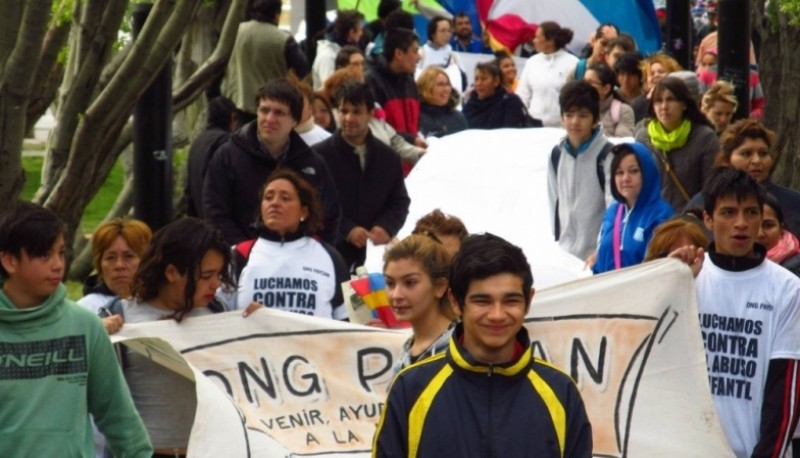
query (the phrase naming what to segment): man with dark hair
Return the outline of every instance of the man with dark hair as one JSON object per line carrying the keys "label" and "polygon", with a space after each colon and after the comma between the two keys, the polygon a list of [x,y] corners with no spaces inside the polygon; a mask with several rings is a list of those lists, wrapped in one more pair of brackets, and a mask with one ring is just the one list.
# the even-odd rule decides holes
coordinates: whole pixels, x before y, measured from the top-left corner
{"label": "man with dark hair", "polygon": [[300,123],[303,107],[303,100],[299,91],[283,77],[270,82],[259,89],[255,98],[258,109],[257,120],[250,122],[235,132],[219,149],[210,162],[203,186],[203,209],[205,217],[223,232],[227,242],[233,245],[256,237],[255,224],[259,214],[259,191],[269,174],[278,167],[289,167],[298,172],[315,187],[323,203],[324,227],[321,237],[331,244],[335,244],[341,212],[335,186],[325,161],[310,149],[293,129]]}
{"label": "man with dark hair", "polygon": [[531,343],[523,322],[534,294],[531,268],[521,249],[492,234],[480,234],[467,237],[454,259],[450,277],[450,301],[460,309],[462,320],[456,326],[447,351],[417,363],[400,372],[393,382],[373,443],[373,456],[456,456],[460,457],[503,456],[591,457],[592,451],[592,432],[579,391],[569,376],[553,366],[532,356]]}
{"label": "man with dark hair", "polygon": [[187,205],[187,212],[188,216],[203,218],[202,205],[202,190],[204,178],[210,161],[213,155],[220,146],[228,140],[230,133],[235,130],[237,122],[236,107],[230,99],[221,96],[208,101],[206,113],[207,112],[206,129],[198,135],[189,147],[187,166],[187,174],[184,192]]}
{"label": "man with dark hair", "polygon": [[451,45],[454,51],[458,52],[479,53],[483,52],[483,44],[481,38],[474,34],[471,19],[465,12],[461,11],[454,16],[454,34],[451,40]]}
{"label": "man with dark hair", "polygon": [[609,172],[610,159],[606,164],[606,158],[612,146],[603,134],[599,121],[599,96],[597,90],[585,80],[576,80],[563,85],[559,98],[562,123],[567,135],[552,149],[547,180],[551,217],[555,239],[563,250],[585,261],[595,252],[604,212],[611,199]]}
{"label": "man with dark hair", "polygon": [[69,300],[62,281],[65,270],[65,227],[52,211],[30,203],[15,203],[0,215],[0,353],[3,363],[0,370],[0,456],[61,457],[93,456],[94,451],[90,413],[114,456],[148,458],[154,455],[147,432],[134,405],[111,343],[100,319],[91,312]]}
{"label": "man with dark hair", "polygon": [[358,45],[363,32],[363,16],[360,12],[353,10],[340,10],[324,39],[318,41],[316,55],[312,68],[313,86],[314,91],[322,89],[325,81],[335,70],[335,58],[344,45]]}
{"label": "man with dark hair", "polygon": [[692,259],[684,259],[691,264],[703,264],[696,282],[700,323],[706,352],[711,392],[722,427],[736,456],[766,456],[783,457],[790,442],[798,420],[797,388],[800,376],[800,280],[787,270],[766,259],[766,248],[756,242],[761,224],[765,190],[745,172],[729,168],[719,168],[711,175],[703,190],[705,209],[703,216],[706,227],[713,233],[713,241],[703,262],[702,250],[689,249]]}
{"label": "man with dark hair", "polygon": [[399,157],[386,145],[372,136],[369,129],[369,123],[373,115],[375,99],[372,92],[365,83],[346,83],[337,92],[336,97],[340,118],[339,128],[332,137],[315,145],[314,150],[324,157],[332,173],[341,202],[342,218],[339,234],[339,243],[336,247],[342,255],[351,270],[363,264],[366,256],[366,247],[368,239],[377,245],[386,244],[402,228],[407,215],[410,202],[404,182]]}
{"label": "man with dark hair", "polygon": [[282,0],[255,0],[252,7],[253,19],[240,24],[232,53],[226,69],[221,88],[222,94],[234,102],[239,112],[239,127],[256,118],[256,107],[251,98],[259,87],[274,79],[286,77],[291,68],[298,78],[304,78],[309,72],[309,65],[306,57],[294,39],[289,33],[278,28],[282,5]]}
{"label": "man with dark hair", "polygon": [[420,100],[418,91],[413,76],[420,58],[418,36],[411,30],[400,28],[387,29],[383,50],[383,58],[377,57],[371,70],[366,76],[366,80],[373,92],[377,97],[377,101],[386,113],[386,121],[401,135],[409,142],[413,144],[417,139],[419,130]]}

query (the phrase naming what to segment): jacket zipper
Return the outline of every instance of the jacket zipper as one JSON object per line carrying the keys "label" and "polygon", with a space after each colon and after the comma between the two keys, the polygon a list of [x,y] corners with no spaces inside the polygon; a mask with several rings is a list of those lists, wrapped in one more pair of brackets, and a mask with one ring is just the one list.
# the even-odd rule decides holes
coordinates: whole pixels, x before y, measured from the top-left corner
{"label": "jacket zipper", "polygon": [[493,377],[494,367],[492,363],[488,367],[487,376],[489,379],[488,408],[488,417],[487,440],[487,455],[489,458],[493,457],[493,421],[492,415],[493,393]]}

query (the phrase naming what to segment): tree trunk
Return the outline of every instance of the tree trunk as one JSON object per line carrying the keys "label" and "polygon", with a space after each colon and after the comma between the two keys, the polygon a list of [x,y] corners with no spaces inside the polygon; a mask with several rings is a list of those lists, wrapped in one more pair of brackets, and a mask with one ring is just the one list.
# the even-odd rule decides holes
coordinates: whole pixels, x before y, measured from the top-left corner
{"label": "tree trunk", "polygon": [[22,146],[25,132],[25,124],[28,101],[32,90],[32,80],[29,75],[31,66],[35,66],[41,50],[50,11],[50,0],[29,0],[25,2],[2,2],[0,9],[0,212],[16,200],[24,183],[24,176],[21,165]]}
{"label": "tree trunk", "polygon": [[55,98],[59,84],[63,78],[64,70],[64,65],[58,62],[58,56],[68,39],[71,26],[69,21],[60,22],[53,21],[45,37],[38,64],[33,78],[32,91],[26,115],[26,133],[32,132],[35,124],[46,111]]}
{"label": "tree trunk", "polygon": [[773,149],[778,155],[772,178],[777,183],[796,189],[800,189],[800,130],[797,123],[800,118],[800,26],[791,24],[789,16],[779,10],[780,3],[774,0],[765,5],[764,0],[759,0],[753,9],[753,23],[762,38],[759,67],[761,80],[765,95],[765,116],[763,121],[766,126],[776,131],[776,140]]}

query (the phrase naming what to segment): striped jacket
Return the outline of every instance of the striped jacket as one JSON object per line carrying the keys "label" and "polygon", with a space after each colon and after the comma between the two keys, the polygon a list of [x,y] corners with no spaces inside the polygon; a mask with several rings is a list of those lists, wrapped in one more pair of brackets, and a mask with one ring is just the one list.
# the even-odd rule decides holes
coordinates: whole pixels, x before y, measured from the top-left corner
{"label": "striped jacket", "polygon": [[477,362],[459,343],[463,334],[463,325],[459,324],[455,330],[447,351],[406,368],[394,380],[373,442],[373,457],[590,457],[592,450],[591,428],[578,389],[569,377],[546,362],[533,358],[527,331],[523,327],[516,336],[521,349],[513,361],[498,365],[488,365]]}

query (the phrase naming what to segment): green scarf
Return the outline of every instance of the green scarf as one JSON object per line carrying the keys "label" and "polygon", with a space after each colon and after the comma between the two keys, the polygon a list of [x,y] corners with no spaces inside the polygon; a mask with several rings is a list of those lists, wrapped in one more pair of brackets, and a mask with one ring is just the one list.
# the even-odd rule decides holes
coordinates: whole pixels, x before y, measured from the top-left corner
{"label": "green scarf", "polygon": [[684,119],[678,128],[671,132],[666,132],[660,122],[653,118],[648,124],[647,129],[651,142],[655,148],[664,153],[668,153],[673,150],[683,147],[687,142],[691,129],[691,123],[688,119]]}

